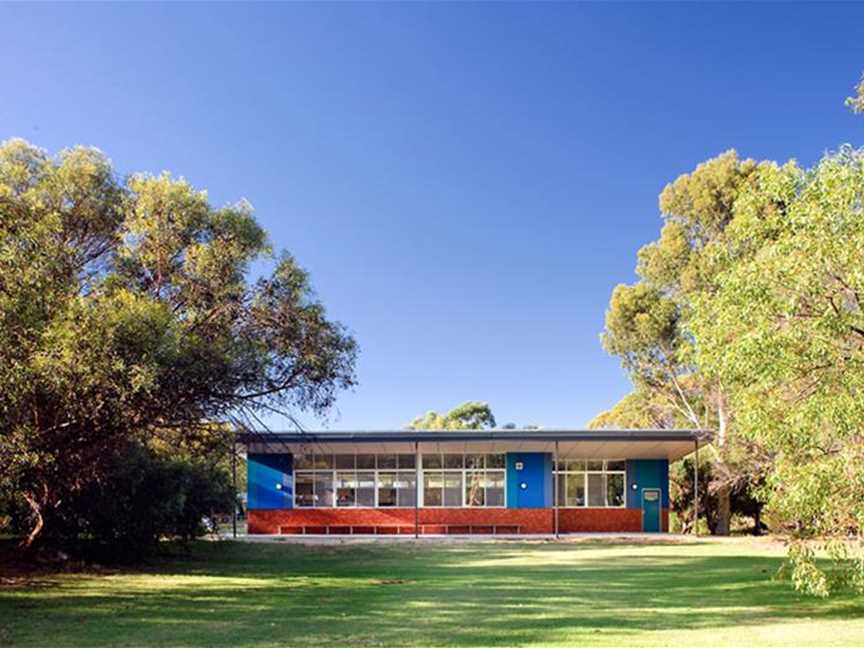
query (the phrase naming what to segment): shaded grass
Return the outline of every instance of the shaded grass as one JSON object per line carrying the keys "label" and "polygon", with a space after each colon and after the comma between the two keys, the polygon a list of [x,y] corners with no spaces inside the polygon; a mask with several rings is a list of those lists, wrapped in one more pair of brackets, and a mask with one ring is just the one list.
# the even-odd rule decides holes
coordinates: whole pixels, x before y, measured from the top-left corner
{"label": "shaded grass", "polygon": [[815,644],[859,647],[864,641],[864,597],[840,596],[824,601],[806,598],[770,578],[780,565],[782,549],[769,545],[703,542],[690,544],[532,543],[415,544],[411,543],[307,547],[308,546],[197,542],[188,555],[161,560],[142,571],[99,575],[59,575],[40,585],[0,590],[0,646],[205,646],[350,645],[354,646],[451,645],[655,645],[718,646]]}

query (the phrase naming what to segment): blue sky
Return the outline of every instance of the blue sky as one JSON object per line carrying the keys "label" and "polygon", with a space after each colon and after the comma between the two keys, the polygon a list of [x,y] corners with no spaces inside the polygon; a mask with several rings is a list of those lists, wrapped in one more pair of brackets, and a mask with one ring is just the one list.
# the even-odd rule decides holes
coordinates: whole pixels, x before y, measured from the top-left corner
{"label": "blue sky", "polygon": [[842,104],[864,67],[864,5],[565,5],[533,4],[0,5],[0,140],[19,135],[52,151],[79,143],[104,149],[121,173],[169,170],[208,190],[215,205],[248,198],[276,248],[289,249],[308,270],[331,315],[349,325],[361,347],[356,391],[342,395],[330,420],[305,424],[336,429],[398,427],[428,409],[445,410],[467,399],[489,400],[500,423],[579,427],[630,390],[616,360],[605,355],[598,341],[609,296],[615,284],[634,281],[635,252],[660,232],[657,196],[665,183],[729,147],[748,157],[811,162],[843,143],[862,144],[864,118],[847,113]]}

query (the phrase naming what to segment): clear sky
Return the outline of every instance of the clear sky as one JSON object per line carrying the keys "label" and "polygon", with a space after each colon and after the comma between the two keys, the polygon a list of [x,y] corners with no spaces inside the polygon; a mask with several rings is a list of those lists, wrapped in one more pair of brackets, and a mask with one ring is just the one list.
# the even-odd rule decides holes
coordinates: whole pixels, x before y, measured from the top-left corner
{"label": "clear sky", "polygon": [[579,427],[630,390],[616,360],[605,355],[598,341],[610,292],[617,283],[634,281],[635,252],[660,232],[657,196],[665,183],[729,147],[748,157],[811,162],[842,143],[863,144],[864,118],[849,114],[842,105],[864,67],[864,5],[537,5],[388,4],[142,5],[0,5],[0,140],[17,135],[52,151],[75,144],[95,145],[108,153],[120,173],[170,170],[209,192],[215,205],[248,198],[276,248],[289,249],[308,270],[331,315],[351,328],[361,347],[357,390],[343,395],[328,422],[303,419],[309,427],[396,428],[428,409],[445,410],[467,399],[488,400],[500,423]]}

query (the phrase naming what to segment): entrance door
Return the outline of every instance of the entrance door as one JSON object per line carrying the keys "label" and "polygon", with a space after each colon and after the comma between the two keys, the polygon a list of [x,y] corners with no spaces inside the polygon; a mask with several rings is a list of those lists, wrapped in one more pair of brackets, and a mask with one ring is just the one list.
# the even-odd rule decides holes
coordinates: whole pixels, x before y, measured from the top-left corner
{"label": "entrance door", "polygon": [[643,532],[651,532],[656,533],[661,531],[661,493],[659,489],[642,489]]}

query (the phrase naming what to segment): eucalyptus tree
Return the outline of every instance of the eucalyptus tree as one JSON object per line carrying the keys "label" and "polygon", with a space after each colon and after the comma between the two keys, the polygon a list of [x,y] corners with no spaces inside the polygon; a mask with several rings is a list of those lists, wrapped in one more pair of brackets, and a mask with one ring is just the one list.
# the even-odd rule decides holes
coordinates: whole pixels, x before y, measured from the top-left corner
{"label": "eucalyptus tree", "polygon": [[414,419],[407,425],[405,429],[418,430],[441,430],[478,429],[495,428],[496,421],[488,403],[477,401],[467,401],[443,414],[434,411],[430,411]]}
{"label": "eucalyptus tree", "polygon": [[859,82],[855,88],[855,93],[846,99],[846,104],[854,113],[864,113],[864,77],[863,75]]}
{"label": "eucalyptus tree", "polygon": [[[774,458],[763,493],[772,514],[797,540],[791,551],[791,575],[798,589],[825,596],[836,586],[851,584],[864,591],[864,421],[864,209],[864,151],[846,148],[825,158],[806,174],[792,164],[765,166],[737,200],[735,219],[727,229],[724,244],[710,250],[715,270],[711,298],[699,298],[691,326],[700,343],[697,361],[700,372],[723,385],[731,396],[738,432],[771,451]],[[813,540],[822,541],[836,561],[833,569],[824,570],[814,561]],[[850,561],[848,537],[858,537],[858,556]]]}
{"label": "eucalyptus tree", "polygon": [[[107,456],[131,440],[149,440],[163,432],[170,443],[210,433],[217,422],[255,423],[263,413],[291,414],[299,409],[321,414],[331,406],[339,390],[354,385],[356,344],[343,326],[330,320],[312,293],[308,276],[289,254],[274,255],[247,202],[215,209],[203,192],[170,175],[134,175],[121,181],[107,158],[96,149],[77,147],[53,156],[19,139],[0,144],[0,466],[0,489],[29,508],[30,522],[25,545],[47,534],[73,494],[102,477]],[[272,273],[252,280],[251,263],[274,258]]]}
{"label": "eucalyptus tree", "polygon": [[708,250],[722,242],[727,228],[733,217],[736,200],[761,166],[752,160],[740,160],[733,150],[697,166],[692,173],[683,175],[663,189],[659,202],[664,223],[658,239],[638,251],[637,273],[641,279],[633,285],[619,285],[614,289],[607,312],[602,342],[607,351],[619,357],[634,385],[634,392],[594,422],[595,426],[688,426],[717,429],[713,447],[718,465],[711,488],[716,492],[719,507],[717,533],[728,534],[731,514],[729,493],[742,474],[729,441],[732,421],[727,392],[722,383],[701,372],[695,361],[698,346],[691,327],[695,303],[715,290],[710,280],[715,272]]}

